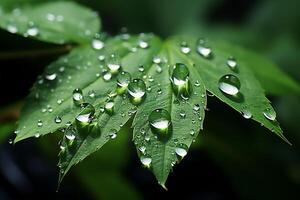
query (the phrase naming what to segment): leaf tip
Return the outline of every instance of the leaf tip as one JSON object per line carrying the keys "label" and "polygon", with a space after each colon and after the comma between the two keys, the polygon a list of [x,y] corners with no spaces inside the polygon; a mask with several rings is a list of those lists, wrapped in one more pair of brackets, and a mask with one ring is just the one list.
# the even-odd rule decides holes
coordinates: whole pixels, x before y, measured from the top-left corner
{"label": "leaf tip", "polygon": [[159,184],[164,190],[168,191],[167,187],[165,186],[165,182],[159,182]]}

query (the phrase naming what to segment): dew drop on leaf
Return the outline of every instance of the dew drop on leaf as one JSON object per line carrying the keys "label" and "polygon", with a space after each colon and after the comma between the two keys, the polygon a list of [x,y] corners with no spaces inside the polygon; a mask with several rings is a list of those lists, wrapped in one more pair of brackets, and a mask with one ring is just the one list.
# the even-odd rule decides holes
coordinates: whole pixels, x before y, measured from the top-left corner
{"label": "dew drop on leaf", "polygon": [[113,101],[109,100],[111,101],[106,102],[105,106],[104,107],[105,112],[110,115],[112,115],[114,112],[114,106],[115,106]]}
{"label": "dew drop on leaf", "polygon": [[80,124],[81,125],[85,125],[90,123],[93,118],[95,113],[95,109],[94,106],[88,103],[84,103],[82,106],[82,110],[81,111],[76,118],[76,122]]}
{"label": "dew drop on leaf", "polygon": [[274,121],[276,118],[276,113],[273,109],[269,108],[266,108],[263,112],[264,117],[271,121]]}
{"label": "dew drop on leaf", "polygon": [[181,42],[180,46],[180,50],[183,54],[187,54],[190,53],[191,49],[190,48],[186,42]]}
{"label": "dew drop on leaf", "polygon": [[186,65],[181,63],[177,63],[173,68],[173,72],[171,77],[170,79],[172,83],[173,91],[177,97],[189,97],[191,88],[190,87],[189,75],[189,71]]}
{"label": "dew drop on leaf", "polygon": [[116,129],[112,129],[110,130],[108,136],[109,134],[110,139],[115,139],[117,136],[117,130]]}
{"label": "dew drop on leaf", "polygon": [[131,75],[127,72],[124,71],[120,73],[117,78],[117,92],[118,94],[122,94],[126,92],[128,86],[131,80]]}
{"label": "dew drop on leaf", "polygon": [[42,120],[38,120],[37,125],[38,127],[42,127],[43,125],[43,124]]}
{"label": "dew drop on leaf", "polygon": [[245,119],[249,119],[252,118],[252,113],[249,111],[245,109],[241,111],[242,115]]}
{"label": "dew drop on leaf", "polygon": [[57,75],[56,73],[50,73],[45,75],[45,79],[49,81],[52,81],[56,79]]}
{"label": "dew drop on leaf", "polygon": [[147,156],[142,156],[141,155],[140,160],[144,167],[150,168],[152,160],[151,157]]}
{"label": "dew drop on leaf", "polygon": [[76,88],[75,90],[74,88],[73,95],[73,100],[74,104],[78,106],[79,105],[82,103],[83,103],[83,99],[82,90],[78,88]]}
{"label": "dew drop on leaf", "polygon": [[129,98],[132,104],[137,105],[141,104],[144,100],[146,96],[146,86],[144,81],[140,79],[134,79],[134,80],[130,82],[128,86],[128,90]]}
{"label": "dew drop on leaf", "polygon": [[155,134],[162,135],[166,135],[171,131],[170,129],[171,123],[171,119],[170,115],[168,111],[164,109],[157,109],[153,111],[152,111],[148,118],[151,129]]}
{"label": "dew drop on leaf", "polygon": [[30,22],[28,26],[28,28],[26,34],[29,36],[34,37],[38,35],[39,33],[39,29],[33,24],[35,23]]}
{"label": "dew drop on leaf", "polygon": [[184,144],[180,144],[175,148],[175,152],[177,156],[178,156],[180,160],[184,158],[187,154],[188,146]]}
{"label": "dew drop on leaf", "polygon": [[197,51],[202,57],[206,58],[210,58],[212,56],[212,52],[211,48],[205,45],[203,39],[199,39],[198,42],[197,47]]}
{"label": "dew drop on leaf", "polygon": [[121,68],[121,65],[119,56],[115,54],[111,54],[108,59],[107,62],[107,67],[109,71],[112,75],[117,74]]}
{"label": "dew drop on leaf", "polygon": [[54,120],[55,123],[60,124],[62,121],[61,117],[57,116],[56,116]]}
{"label": "dew drop on leaf", "polygon": [[234,75],[229,74],[222,76],[219,80],[219,89],[224,93],[230,95],[235,95],[239,93],[240,87],[241,85],[239,79]]}
{"label": "dew drop on leaf", "polygon": [[232,57],[230,57],[228,58],[226,63],[229,68],[234,71],[236,70],[237,64],[236,59]]}

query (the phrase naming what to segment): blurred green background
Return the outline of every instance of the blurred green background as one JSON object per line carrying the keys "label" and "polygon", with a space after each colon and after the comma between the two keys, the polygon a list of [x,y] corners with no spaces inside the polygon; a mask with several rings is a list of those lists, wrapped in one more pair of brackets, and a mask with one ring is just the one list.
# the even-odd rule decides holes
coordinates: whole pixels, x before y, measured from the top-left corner
{"label": "blurred green background", "polygon": [[[140,165],[131,138],[131,131],[128,127],[119,134],[116,142],[107,144],[102,150],[92,155],[73,169],[61,186],[60,190],[56,193],[58,170],[56,166],[58,149],[58,139],[52,135],[35,140],[31,139],[14,145],[9,144],[22,103],[35,79],[42,72],[44,67],[59,56],[62,52],[53,52],[49,54],[23,54],[26,52],[57,47],[0,31],[0,81],[1,85],[0,116],[0,199],[133,199],[152,199],[175,198],[212,200],[231,199],[298,199],[300,195],[300,123],[300,97],[286,93],[279,96],[269,96],[277,112],[278,117],[286,136],[294,145],[289,146],[255,122],[245,120],[239,115],[212,97],[208,98],[208,106],[210,110],[206,115],[204,131],[181,164],[176,166],[167,183],[168,191],[163,190],[156,182],[154,176]],[[118,33],[122,27],[127,27],[131,33],[152,32],[164,38],[176,34],[187,33],[211,39],[221,39],[243,46],[267,57],[273,61],[284,71],[300,83],[300,0],[294,0],[153,0],[109,0],[103,1],[79,0],[77,1],[98,11],[102,19],[103,30],[113,35]]]}

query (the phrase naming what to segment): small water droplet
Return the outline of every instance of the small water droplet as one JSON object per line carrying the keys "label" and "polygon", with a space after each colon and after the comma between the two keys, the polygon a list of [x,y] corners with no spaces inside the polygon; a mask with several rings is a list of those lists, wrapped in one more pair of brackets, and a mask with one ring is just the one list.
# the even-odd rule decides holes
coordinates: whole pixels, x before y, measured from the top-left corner
{"label": "small water droplet", "polygon": [[140,160],[144,167],[150,168],[152,160],[151,157],[147,156],[141,156]]}
{"label": "small water droplet", "polygon": [[193,130],[194,129],[190,130],[190,135],[193,136],[195,135],[195,131]]}
{"label": "small water droplet", "polygon": [[199,87],[201,85],[199,81],[197,80],[196,80],[194,85],[197,87]]}
{"label": "small water droplet", "polygon": [[129,98],[132,104],[137,105],[141,104],[144,100],[146,96],[146,86],[143,80],[139,79],[134,79],[134,80],[130,82],[128,86],[128,90]]}
{"label": "small water droplet", "polygon": [[148,42],[144,40],[141,40],[138,42],[138,46],[143,49],[145,49],[149,47],[149,46]]}
{"label": "small water droplet", "polygon": [[165,135],[169,133],[171,124],[171,119],[170,115],[168,111],[164,109],[157,109],[153,111],[152,111],[148,118],[150,125],[151,128],[154,133],[162,135]]}
{"label": "small water droplet", "polygon": [[236,76],[229,74],[221,77],[219,81],[219,89],[224,93],[230,95],[234,95],[238,94],[239,90],[241,85],[239,80]]}
{"label": "small water droplet", "polygon": [[34,37],[38,35],[39,33],[39,29],[34,25],[35,24],[31,22],[30,24],[29,22],[29,26],[26,33],[27,33],[28,36]]}
{"label": "small water droplet", "polygon": [[18,32],[18,28],[13,24],[8,24],[7,27],[7,31],[14,34]]}
{"label": "small water droplet", "polygon": [[50,73],[45,75],[45,79],[49,81],[52,81],[56,79],[57,75],[56,73]]}
{"label": "small water droplet", "polygon": [[179,144],[175,149],[175,153],[176,153],[180,160],[184,158],[187,154],[188,146],[184,144]]}
{"label": "small water droplet", "polygon": [[234,71],[235,71],[237,66],[237,62],[236,62],[235,58],[231,57],[229,57],[226,63],[227,63],[227,66]]}
{"label": "small water droplet", "polygon": [[198,40],[197,51],[198,53],[205,58],[210,58],[212,55],[212,51],[210,47],[208,47],[205,45],[203,40],[201,39]]}
{"label": "small water droplet", "polygon": [[186,42],[182,42],[180,45],[180,51],[184,54],[186,54],[190,53],[191,49],[190,48]]}
{"label": "small water droplet", "polygon": [[145,68],[144,70],[144,66],[139,66],[138,68],[139,72],[144,72]]}
{"label": "small water droplet", "polygon": [[73,100],[74,104],[78,106],[79,105],[83,103],[83,99],[82,90],[78,88],[76,88],[73,92]]}
{"label": "small water droplet", "polygon": [[96,50],[101,50],[104,46],[104,42],[99,39],[96,38],[92,40],[92,48]]}
{"label": "small water droplet", "polygon": [[186,116],[186,112],[183,110],[181,110],[180,113],[179,113],[181,118],[185,118]]}
{"label": "small water droplet", "polygon": [[119,56],[115,54],[111,54],[107,61],[107,67],[110,73],[113,75],[117,74],[121,68],[121,65]]}
{"label": "small water droplet", "polygon": [[181,97],[185,98],[189,97],[191,88],[190,87],[189,75],[189,71],[186,65],[181,63],[177,63],[173,68],[173,71],[172,75],[170,79],[172,83],[173,89],[173,91],[177,97]]}
{"label": "small water droplet", "polygon": [[275,121],[276,117],[276,113],[273,109],[269,108],[266,108],[263,112],[263,114],[268,120]]}
{"label": "small water droplet", "polygon": [[195,111],[199,111],[200,109],[200,105],[198,104],[194,104],[193,109]]}
{"label": "small water droplet", "polygon": [[114,106],[115,106],[114,102],[110,100],[111,101],[106,102],[105,106],[104,107],[106,113],[110,115],[112,115],[114,112]]}
{"label": "small water droplet", "polygon": [[141,146],[140,148],[139,146],[139,151],[143,154],[145,154],[146,150],[146,147],[145,146]]}
{"label": "small water droplet", "polygon": [[57,116],[56,116],[54,120],[56,122],[54,123],[60,124],[62,121],[61,117]]}
{"label": "small water droplet", "polygon": [[117,136],[117,130],[116,129],[112,129],[109,131],[109,135],[110,139],[115,139]]}
{"label": "small water droplet", "polygon": [[43,125],[43,124],[42,120],[38,120],[37,125],[38,127],[42,127]]}
{"label": "small water droplet", "polygon": [[241,111],[242,115],[245,119],[249,119],[252,118],[252,113],[249,111],[244,109],[244,110]]}
{"label": "small water droplet", "polygon": [[153,60],[152,59],[153,63],[157,64],[161,63],[161,61],[160,57],[156,56],[152,58],[154,59]]}

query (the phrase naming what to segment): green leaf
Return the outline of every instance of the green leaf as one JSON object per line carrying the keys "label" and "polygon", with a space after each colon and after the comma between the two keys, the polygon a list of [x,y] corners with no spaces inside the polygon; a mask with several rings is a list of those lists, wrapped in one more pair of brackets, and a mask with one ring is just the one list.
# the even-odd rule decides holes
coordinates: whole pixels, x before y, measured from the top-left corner
{"label": "green leaf", "polygon": [[100,30],[100,20],[97,14],[89,9],[77,4],[73,2],[62,1],[41,3],[41,1],[29,1],[9,0],[0,2],[0,8],[2,5],[2,10],[0,9],[0,27],[12,33],[16,33],[26,37],[31,37],[39,40],[58,44],[75,43],[89,43],[92,39]]}
{"label": "green leaf", "polygon": [[[265,95],[263,89],[247,64],[242,58],[238,57],[236,67],[230,67],[226,64],[232,53],[226,51],[214,44],[206,43],[200,43],[207,53],[211,49],[211,56],[199,55],[197,39],[188,37],[174,37],[162,43],[160,39],[152,35],[141,34],[137,36],[120,35],[105,42],[105,47],[97,51],[89,46],[75,49],[69,54],[50,65],[34,86],[21,115],[19,126],[19,133],[16,138],[15,142],[37,135],[43,135],[60,129],[64,134],[61,144],[60,161],[60,182],[72,166],[76,164],[108,142],[113,140],[124,124],[132,120],[133,134],[133,139],[143,165],[151,169],[159,182],[163,187],[173,166],[187,154],[188,149],[203,127],[204,113],[206,106],[206,90],[222,101],[245,116],[260,123],[283,139],[288,142],[283,135],[279,125],[275,118],[276,114]],[[131,81],[124,94],[120,94],[116,80],[121,77],[120,70],[128,72],[131,76]],[[79,99],[79,103],[73,101],[73,91],[76,87],[83,90],[83,99]],[[114,102],[113,111],[103,109],[108,102]],[[224,80],[226,88],[238,90],[231,94],[224,89]],[[110,70],[112,76],[111,80],[104,80],[106,76]],[[88,116],[88,120],[83,123],[80,119]],[[111,69],[121,66],[121,70]],[[137,94],[143,96],[138,98]]]}

